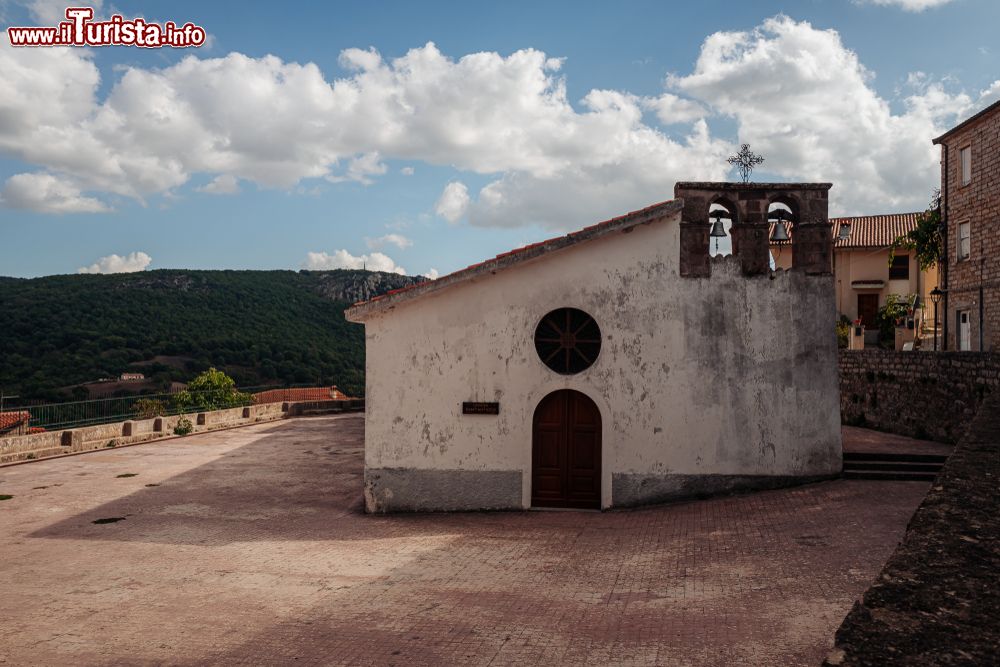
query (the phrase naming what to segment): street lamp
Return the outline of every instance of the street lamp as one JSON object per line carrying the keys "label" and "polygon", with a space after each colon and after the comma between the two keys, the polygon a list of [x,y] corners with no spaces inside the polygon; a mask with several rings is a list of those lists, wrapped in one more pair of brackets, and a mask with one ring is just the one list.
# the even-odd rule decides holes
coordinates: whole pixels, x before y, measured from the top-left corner
{"label": "street lamp", "polygon": [[936,285],[935,288],[930,291],[929,295],[931,300],[934,305],[934,341],[933,348],[936,352],[938,348],[938,305],[943,295],[943,291],[938,288]]}

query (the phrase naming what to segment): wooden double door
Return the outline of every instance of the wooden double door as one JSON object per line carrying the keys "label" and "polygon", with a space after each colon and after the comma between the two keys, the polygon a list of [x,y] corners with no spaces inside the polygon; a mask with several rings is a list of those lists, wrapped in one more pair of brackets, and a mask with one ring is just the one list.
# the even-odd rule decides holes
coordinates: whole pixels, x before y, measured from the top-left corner
{"label": "wooden double door", "polygon": [[858,317],[866,328],[870,329],[875,327],[877,320],[879,305],[879,293],[862,293],[857,295],[857,305]]}
{"label": "wooden double door", "polygon": [[601,416],[596,404],[584,394],[571,390],[560,390],[547,395],[536,408],[533,421],[532,462],[532,507],[588,508],[599,509],[601,505]]}

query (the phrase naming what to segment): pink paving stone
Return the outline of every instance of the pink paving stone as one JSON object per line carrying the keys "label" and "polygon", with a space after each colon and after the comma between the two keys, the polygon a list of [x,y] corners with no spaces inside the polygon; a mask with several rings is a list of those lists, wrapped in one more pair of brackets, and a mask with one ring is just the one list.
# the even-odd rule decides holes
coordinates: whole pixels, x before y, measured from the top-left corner
{"label": "pink paving stone", "polygon": [[[516,664],[817,665],[832,647],[833,634],[854,601],[867,588],[891,552],[927,488],[927,483],[838,480],[801,487],[621,512],[540,512],[366,517],[361,511],[363,418],[355,415],[293,420],[0,469],[0,492],[15,496],[0,503],[0,664],[213,664],[512,665]],[[125,516],[123,521],[96,526],[92,520]]]}

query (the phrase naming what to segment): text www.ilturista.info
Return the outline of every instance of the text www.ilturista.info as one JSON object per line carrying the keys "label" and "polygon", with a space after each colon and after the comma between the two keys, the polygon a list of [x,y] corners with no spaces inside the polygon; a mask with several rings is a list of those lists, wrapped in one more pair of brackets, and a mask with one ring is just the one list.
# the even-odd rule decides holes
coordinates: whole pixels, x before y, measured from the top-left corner
{"label": "text www.ilturista.info", "polygon": [[203,45],[207,36],[205,29],[189,22],[179,27],[171,20],[163,24],[148,23],[142,18],[127,20],[120,15],[114,15],[105,21],[92,21],[95,11],[89,7],[70,7],[65,10],[67,20],[54,27],[7,27],[10,44],[17,47],[64,46],[110,46],[119,45],[149,48],[172,47],[176,48],[195,47]]}

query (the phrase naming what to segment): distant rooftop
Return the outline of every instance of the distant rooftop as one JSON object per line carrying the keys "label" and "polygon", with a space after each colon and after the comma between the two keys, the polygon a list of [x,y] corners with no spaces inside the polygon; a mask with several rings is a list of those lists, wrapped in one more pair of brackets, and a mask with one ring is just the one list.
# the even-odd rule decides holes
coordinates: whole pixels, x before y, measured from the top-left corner
{"label": "distant rooftop", "polygon": [[[916,228],[917,221],[921,213],[913,212],[909,213],[830,218],[835,249],[868,248],[888,248],[895,239]],[[842,225],[849,225],[850,234],[844,239],[838,238]],[[791,242],[771,242],[771,246],[785,246]],[[793,230],[789,228],[789,235],[793,234]],[[773,223],[769,230],[773,232]]]}

